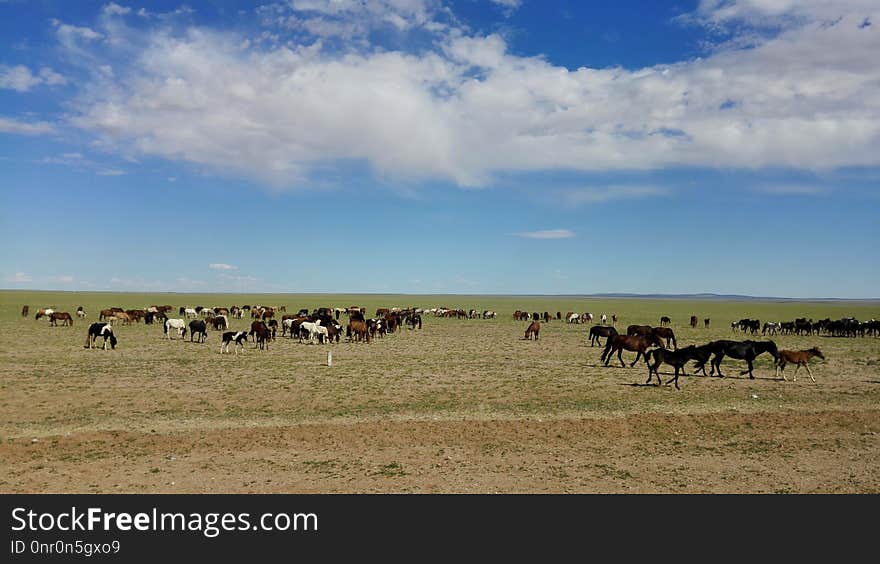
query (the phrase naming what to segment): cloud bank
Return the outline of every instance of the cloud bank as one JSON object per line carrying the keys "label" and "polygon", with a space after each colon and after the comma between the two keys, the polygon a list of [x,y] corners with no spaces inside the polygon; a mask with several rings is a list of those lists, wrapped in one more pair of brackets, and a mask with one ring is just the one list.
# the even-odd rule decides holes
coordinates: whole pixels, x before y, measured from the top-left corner
{"label": "cloud bank", "polygon": [[[190,163],[210,171],[253,179],[278,188],[304,188],[317,170],[337,162],[362,162],[380,177],[403,181],[438,180],[464,187],[491,186],[497,174],[564,169],[578,171],[652,170],[672,166],[751,169],[774,167],[814,170],[880,165],[880,66],[876,62],[880,37],[880,4],[858,0],[835,2],[767,0],[701,2],[688,24],[735,28],[749,38],[747,49],[729,42],[702,58],[643,68],[564,68],[541,56],[514,55],[502,36],[470,33],[441,2],[386,0],[377,4],[352,1],[296,0],[260,8],[261,32],[245,33],[151,19],[147,25],[129,26],[127,20],[147,21],[117,5],[110,5],[91,28],[54,23],[60,49],[85,54],[87,80],[79,87],[70,123],[96,137],[103,147],[120,152]],[[418,49],[377,46],[377,33],[419,38]],[[7,119],[0,128],[26,133],[29,126]],[[768,17],[774,22],[772,34],[757,25]]]}

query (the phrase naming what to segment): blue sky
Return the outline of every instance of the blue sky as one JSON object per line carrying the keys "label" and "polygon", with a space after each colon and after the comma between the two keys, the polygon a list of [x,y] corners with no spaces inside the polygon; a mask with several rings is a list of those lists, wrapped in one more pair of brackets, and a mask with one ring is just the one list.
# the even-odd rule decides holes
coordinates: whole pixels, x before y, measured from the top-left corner
{"label": "blue sky", "polygon": [[880,5],[871,0],[708,0],[684,2],[598,2],[506,0],[289,0],[260,5],[234,1],[128,3],[0,0],[0,233],[8,242],[0,252],[0,288],[143,291],[495,293],[729,293],[794,297],[879,297],[880,119]]}

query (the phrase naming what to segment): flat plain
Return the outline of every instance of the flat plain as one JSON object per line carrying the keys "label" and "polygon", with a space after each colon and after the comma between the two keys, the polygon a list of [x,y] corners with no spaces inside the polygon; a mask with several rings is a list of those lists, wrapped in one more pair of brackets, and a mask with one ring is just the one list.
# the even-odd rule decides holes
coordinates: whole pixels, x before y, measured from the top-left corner
{"label": "flat plain", "polygon": [[[0,492],[265,493],[405,493],[698,493],[879,493],[880,484],[880,337],[750,336],[731,332],[730,322],[746,317],[767,321],[854,316],[861,320],[880,317],[880,303],[616,299],[521,296],[137,294],[0,291],[0,359]],[[284,305],[293,313],[300,308],[364,306],[370,315],[379,307],[443,307],[497,311],[497,319],[438,318],[426,313],[422,330],[403,329],[371,343],[305,344],[279,336],[266,352],[248,344],[245,354],[219,354],[219,333],[210,331],[207,343],[163,339],[162,325],[117,326],[117,350],[84,349],[87,326],[103,307],[141,308],[153,304],[179,306]],[[724,359],[725,378],[695,376],[690,365],[679,389],[646,384],[647,368],[600,365],[601,348],[589,346],[587,324],[543,323],[539,340],[523,340],[526,323],[511,318],[516,311],[616,313],[620,330],[633,323],[657,325],[661,315],[669,315],[680,346],[718,339],[772,338],[783,349],[821,348],[827,359],[812,362],[815,385],[801,369],[796,382],[776,378],[770,356],[758,357],[754,380],[739,374],[745,362]],[[72,327],[53,327],[33,316],[40,306],[73,313],[81,304],[89,316]],[[248,317],[232,321],[232,329],[249,329]],[[686,323],[692,314],[702,320],[694,330]],[[31,306],[28,318],[19,316],[24,304]],[[333,366],[327,366],[327,352],[333,350]],[[664,383],[672,375],[663,367]]]}

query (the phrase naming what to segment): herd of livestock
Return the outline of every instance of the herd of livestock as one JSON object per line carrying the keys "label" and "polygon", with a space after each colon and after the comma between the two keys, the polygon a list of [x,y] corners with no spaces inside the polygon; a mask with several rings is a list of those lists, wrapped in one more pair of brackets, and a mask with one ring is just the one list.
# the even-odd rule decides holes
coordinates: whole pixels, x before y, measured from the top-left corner
{"label": "herd of livestock", "polygon": [[[436,308],[379,308],[373,317],[366,317],[364,307],[301,309],[295,313],[288,313],[285,306],[178,307],[178,318],[172,317],[175,307],[155,305],[141,309],[108,308],[99,312],[98,321],[89,325],[85,346],[92,349],[100,336],[113,350],[118,342],[113,326],[120,325],[162,323],[164,339],[184,339],[188,332],[191,341],[206,342],[208,326],[221,333],[220,353],[243,350],[245,342],[252,340],[258,348],[267,350],[281,328],[281,335],[313,343],[339,343],[343,333],[349,342],[369,342],[408,325],[412,329],[422,329],[422,315],[474,319],[496,319],[497,313],[491,310]],[[643,357],[648,369],[648,384],[656,376],[660,385],[659,367],[664,363],[675,368],[674,377],[668,381],[678,387],[678,378],[688,362],[693,361],[695,373],[706,374],[705,365],[709,362],[712,374],[722,376],[720,363],[725,356],[746,361],[748,369],[741,372],[753,378],[753,362],[759,354],[767,353],[773,356],[777,374],[785,380],[784,369],[790,363],[805,368],[815,383],[807,362],[813,357],[826,358],[817,347],[802,351],[779,350],[773,341],[721,340],[679,348],[668,316],[660,317],[660,326],[630,325],[624,335],[616,330],[617,315],[600,314],[600,323],[591,326],[589,331],[590,345],[603,347],[600,360],[606,367],[615,354],[623,367],[622,351],[637,352],[631,367]],[[747,318],[731,323],[731,331],[755,335],[824,335],[832,337],[880,336],[880,320],[862,321],[849,317],[836,320],[799,318],[789,322],[765,322]],[[538,339],[542,322],[547,323],[554,319],[575,323],[592,323],[593,313],[531,312],[516,310],[512,318],[529,322],[523,339]],[[35,315],[35,319],[47,318],[50,325],[73,325],[74,315],[83,320],[87,315],[81,305],[74,314],[41,307]],[[250,331],[229,331],[229,319],[242,319],[247,315],[251,320]],[[698,318],[691,315],[690,327],[697,327]],[[23,306],[22,317],[29,316],[29,306]],[[342,315],[348,317],[345,327],[339,322]],[[702,323],[708,328],[710,321],[707,317]],[[606,339],[605,346],[600,345],[602,336]]]}

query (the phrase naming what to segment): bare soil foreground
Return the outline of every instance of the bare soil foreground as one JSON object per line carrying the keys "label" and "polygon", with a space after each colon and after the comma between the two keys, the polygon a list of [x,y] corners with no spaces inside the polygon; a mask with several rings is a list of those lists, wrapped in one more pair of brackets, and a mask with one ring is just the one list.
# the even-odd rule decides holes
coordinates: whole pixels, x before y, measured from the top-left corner
{"label": "bare soil foreground", "polygon": [[[0,292],[0,326],[3,336],[0,362],[0,492],[167,492],[171,493],[322,492],[518,493],[573,492],[879,493],[880,481],[880,337],[750,336],[731,332],[730,323],[746,316],[767,321],[853,316],[863,320],[880,317],[880,303],[797,303],[462,296],[215,295],[4,292]],[[113,351],[84,349],[86,330],[101,308],[159,305],[188,306],[258,304],[303,308],[365,306],[372,315],[377,307],[446,307],[498,311],[498,319],[449,319],[423,315],[423,329],[405,329],[371,343],[305,344],[279,336],[268,351],[255,350],[252,341],[244,354],[219,354],[219,333],[211,331],[206,344],[164,340],[161,324],[117,327],[119,346]],[[695,376],[690,365],[679,389],[646,384],[646,365],[604,367],[599,364],[600,348],[589,346],[587,325],[543,322],[539,341],[523,340],[526,323],[511,319],[516,310],[618,314],[620,331],[630,324],[658,324],[660,315],[669,315],[680,346],[718,339],[773,339],[781,349],[821,348],[827,359],[811,361],[816,384],[801,370],[796,381],[777,379],[769,355],[758,357],[754,381],[738,373],[746,363],[725,358],[724,378]],[[33,317],[38,307],[52,307],[73,313],[80,304],[89,313],[85,322],[76,318],[74,327],[53,327]],[[248,329],[251,319],[232,320],[232,329]],[[697,329],[686,325],[691,314],[701,317]],[[19,316],[24,304],[31,306],[28,318]],[[333,350],[333,367],[327,367],[327,351]],[[628,365],[636,355],[623,353]],[[664,383],[672,375],[663,367]]]}

